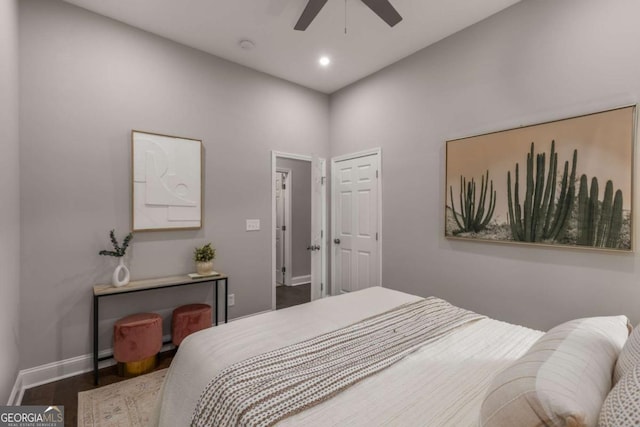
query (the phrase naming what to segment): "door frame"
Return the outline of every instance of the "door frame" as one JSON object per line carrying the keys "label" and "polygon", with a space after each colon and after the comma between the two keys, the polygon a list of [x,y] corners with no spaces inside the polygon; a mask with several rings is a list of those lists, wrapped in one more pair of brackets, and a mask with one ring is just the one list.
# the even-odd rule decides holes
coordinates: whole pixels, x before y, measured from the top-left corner
{"label": "door frame", "polygon": [[[276,310],[276,253],[275,249],[276,239],[276,196],[275,192],[276,174],[277,169],[276,162],[278,157],[283,158],[306,161],[310,162],[312,166],[311,180],[310,184],[313,186],[314,173],[313,170],[313,162],[314,158],[311,156],[272,150],[271,153],[271,196],[272,204],[271,215],[272,219],[271,224],[272,237],[271,252],[272,256],[271,269],[272,297],[272,310]],[[321,282],[323,285],[321,295],[323,297],[327,295],[327,255],[329,237],[329,233],[324,232],[322,236],[321,253],[322,253]],[[322,219],[320,223],[321,230],[326,230],[327,206],[326,185],[322,185],[321,204],[321,211]],[[326,181],[326,159],[322,158],[317,158],[318,162],[323,166],[323,179]],[[313,230],[312,224],[312,234],[322,234],[317,230]]]}
{"label": "door frame", "polygon": [[378,196],[377,205],[377,213],[378,219],[377,223],[378,243],[378,261],[379,283],[382,288],[382,279],[382,185],[383,170],[382,159],[382,149],[379,147],[356,152],[342,155],[331,158],[331,233],[332,237],[328,240],[331,247],[331,295],[338,295],[342,292],[336,287],[336,256],[335,252],[336,247],[333,241],[336,229],[336,205],[336,188],[337,178],[336,174],[337,170],[336,165],[337,162],[373,155],[378,155],[378,167],[377,192]]}
{"label": "door frame", "polygon": [[292,271],[290,267],[292,263],[291,244],[291,233],[292,229],[291,224],[291,196],[292,170],[287,168],[276,167],[276,173],[287,173],[285,190],[284,217],[283,219],[286,226],[284,245],[285,243],[284,258],[283,262],[286,267],[284,277],[284,281],[283,285],[287,286],[291,286],[292,282]]}
{"label": "door frame", "polygon": [[[324,298],[329,294],[328,290],[329,284],[327,279],[328,271],[328,265],[327,261],[329,247],[330,235],[327,226],[327,215],[328,211],[327,202],[327,177],[326,158],[317,158],[318,166],[320,169],[320,188],[321,208],[320,233],[314,233],[320,236],[321,253],[322,253],[320,268],[320,277],[321,287],[319,295],[319,299]],[[314,300],[313,289],[312,290],[312,301]],[[312,181],[314,178],[314,174],[312,170]]]}

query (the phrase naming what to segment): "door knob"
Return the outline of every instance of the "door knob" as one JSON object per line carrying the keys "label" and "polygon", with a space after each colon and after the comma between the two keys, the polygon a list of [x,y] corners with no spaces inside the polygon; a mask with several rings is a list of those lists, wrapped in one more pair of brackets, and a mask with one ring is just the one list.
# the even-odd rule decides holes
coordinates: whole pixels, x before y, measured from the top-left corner
{"label": "door knob", "polygon": [[340,242],[341,242],[339,238],[336,238],[333,240],[335,244],[340,244]]}

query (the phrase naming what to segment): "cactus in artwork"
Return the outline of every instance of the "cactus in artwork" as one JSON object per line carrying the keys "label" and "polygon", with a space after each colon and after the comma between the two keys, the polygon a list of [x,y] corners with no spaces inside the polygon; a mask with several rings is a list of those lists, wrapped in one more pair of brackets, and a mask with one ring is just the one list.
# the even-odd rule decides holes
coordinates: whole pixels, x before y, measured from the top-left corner
{"label": "cactus in artwork", "polygon": [[598,247],[604,247],[609,236],[608,236],[611,229],[611,223],[613,207],[612,198],[613,200],[613,184],[610,180],[606,183],[604,196],[600,210],[600,217],[597,226],[595,236],[595,245]]}
{"label": "cactus in artwork", "polygon": [[602,202],[599,201],[599,187],[597,177],[592,177],[590,188],[586,175],[582,175],[580,180],[577,217],[578,231],[576,244],[580,245],[607,248],[615,248],[619,247],[623,218],[623,198],[621,190],[617,190],[614,196],[613,189],[613,184],[611,180],[607,181]]}
{"label": "cactus in artwork", "polygon": [[525,193],[524,205],[520,203],[519,163],[516,163],[515,174],[515,181],[512,194],[512,187],[511,170],[507,174],[508,198],[508,212],[509,222],[513,239],[517,241],[536,242],[547,240],[556,240],[562,236],[573,208],[575,196],[575,173],[577,161],[577,149],[573,153],[571,170],[569,173],[569,162],[565,160],[559,195],[556,199],[558,155],[555,150],[555,141],[552,141],[549,159],[549,168],[545,181],[546,153],[536,154],[534,168],[534,142],[531,143],[530,151],[527,155]]}
{"label": "cactus in artwork", "polygon": [[623,197],[622,192],[619,188],[615,194],[612,208],[611,223],[604,247],[611,248],[619,248],[622,239],[623,213],[622,215],[623,207]]}
{"label": "cactus in artwork", "polygon": [[584,173],[581,177],[580,182],[578,196],[577,221],[578,221],[577,232],[577,237],[576,244],[579,245],[590,246],[591,236],[589,235],[593,228],[589,226],[595,222],[591,219],[594,216],[597,205],[595,207],[591,204],[593,191],[597,195],[598,190],[597,185],[597,179],[594,178],[594,185],[591,186],[592,195],[589,194],[589,187],[587,177]]}
{"label": "cactus in artwork", "polygon": [[[455,233],[466,232],[478,232],[486,228],[490,221],[494,212],[496,201],[496,192],[493,187],[493,180],[489,181],[489,172],[488,169],[481,179],[481,186],[478,201],[476,197],[476,181],[472,178],[468,183],[462,175],[460,178],[460,190],[459,194],[460,206],[460,211],[458,214],[455,209],[452,186],[450,186],[451,208],[455,221],[459,228]],[[488,210],[486,207],[488,190],[489,191]]]}

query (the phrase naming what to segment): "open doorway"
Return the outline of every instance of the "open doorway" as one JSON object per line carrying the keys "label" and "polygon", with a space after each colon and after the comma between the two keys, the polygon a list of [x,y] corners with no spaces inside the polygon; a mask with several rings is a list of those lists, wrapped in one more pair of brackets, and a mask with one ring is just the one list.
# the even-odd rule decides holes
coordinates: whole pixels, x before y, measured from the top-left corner
{"label": "open doorway", "polygon": [[273,272],[272,309],[280,309],[304,303],[327,295],[326,286],[326,264],[327,246],[325,242],[328,237],[324,231],[326,227],[326,161],[308,156],[278,152],[273,151],[272,156],[272,225],[273,247],[272,260]]}
{"label": "open doorway", "polygon": [[305,160],[276,157],[276,231],[276,310],[308,302],[311,300],[311,231],[311,193],[312,173],[311,162]]}
{"label": "open doorway", "polygon": [[277,167],[275,184],[276,206],[276,220],[275,225],[276,245],[275,249],[276,253],[276,286],[284,286],[291,283],[292,266],[291,253],[291,236],[293,231],[291,223],[291,178],[292,174],[290,169]]}

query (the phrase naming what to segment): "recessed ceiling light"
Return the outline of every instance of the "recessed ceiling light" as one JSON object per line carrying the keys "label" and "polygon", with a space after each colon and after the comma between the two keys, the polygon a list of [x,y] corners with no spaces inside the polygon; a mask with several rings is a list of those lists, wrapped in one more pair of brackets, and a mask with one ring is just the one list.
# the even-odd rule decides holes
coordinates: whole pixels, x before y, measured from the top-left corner
{"label": "recessed ceiling light", "polygon": [[319,64],[324,67],[328,66],[331,62],[330,58],[326,56],[321,56],[319,60]]}

